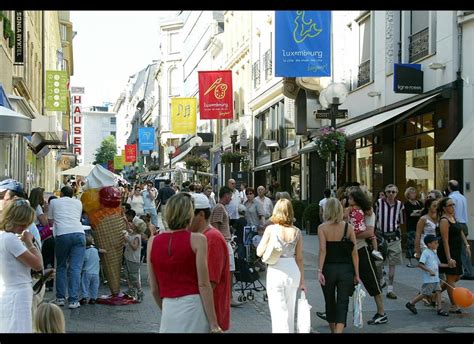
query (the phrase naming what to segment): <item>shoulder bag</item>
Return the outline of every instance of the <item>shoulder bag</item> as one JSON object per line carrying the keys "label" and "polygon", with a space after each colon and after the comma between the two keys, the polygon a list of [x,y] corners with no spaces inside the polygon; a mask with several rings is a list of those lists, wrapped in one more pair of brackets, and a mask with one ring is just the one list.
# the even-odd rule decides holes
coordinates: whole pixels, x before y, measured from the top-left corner
{"label": "shoulder bag", "polygon": [[267,244],[266,248],[262,257],[262,262],[271,265],[275,264],[279,259],[282,253],[282,246],[280,242],[278,240],[276,231],[278,227],[270,227],[269,229],[271,230],[270,235],[269,241]]}

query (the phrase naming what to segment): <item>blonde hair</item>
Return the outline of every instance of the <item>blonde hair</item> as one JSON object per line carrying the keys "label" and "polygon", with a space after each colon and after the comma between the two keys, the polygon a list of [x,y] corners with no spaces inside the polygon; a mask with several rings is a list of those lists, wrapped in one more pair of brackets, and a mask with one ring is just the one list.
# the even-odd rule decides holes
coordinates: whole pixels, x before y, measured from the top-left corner
{"label": "blonde hair", "polygon": [[417,189],[414,187],[409,187],[405,190],[404,195],[405,199],[408,200],[408,197],[409,193],[414,192],[417,196]]}
{"label": "blonde hair", "polygon": [[272,215],[270,219],[271,223],[283,225],[292,226],[294,217],[294,213],[292,205],[290,201],[285,198],[281,198],[283,199],[278,200],[274,207]]}
{"label": "blonde hair", "polygon": [[191,195],[187,193],[179,193],[174,195],[167,201],[165,211],[164,217],[169,229],[174,230],[186,228],[188,227],[194,215],[194,210],[193,201]]}
{"label": "blonde hair", "polygon": [[343,219],[343,209],[341,204],[339,200],[333,197],[331,197],[326,201],[324,209],[323,218],[325,222],[329,222],[338,223],[342,221]]}
{"label": "blonde hair", "polygon": [[66,333],[65,326],[65,322],[64,315],[61,309],[56,304],[52,303],[41,303],[35,312],[34,325],[34,333]]}
{"label": "blonde hair", "polygon": [[25,200],[20,199],[18,200],[12,200],[8,202],[8,203],[1,213],[0,218],[0,230],[3,230],[7,232],[12,232],[16,228],[21,226],[26,228],[33,223],[36,216],[35,211],[29,204],[29,202]]}

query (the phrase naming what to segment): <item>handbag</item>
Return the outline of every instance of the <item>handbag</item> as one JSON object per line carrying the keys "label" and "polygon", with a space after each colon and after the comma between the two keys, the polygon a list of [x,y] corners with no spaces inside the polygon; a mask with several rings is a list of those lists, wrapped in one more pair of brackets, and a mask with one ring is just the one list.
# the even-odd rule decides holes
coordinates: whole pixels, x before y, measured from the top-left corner
{"label": "handbag", "polygon": [[309,305],[308,301],[305,296],[305,292],[303,291],[302,290],[300,298],[298,299],[297,318],[297,327],[298,333],[310,333],[311,329],[311,318],[310,311],[312,307],[313,306]]}
{"label": "handbag", "polygon": [[278,240],[277,235],[274,229],[273,228],[270,234],[270,238],[262,257],[262,262],[271,265],[275,264],[279,259],[282,253],[282,246],[280,242]]}
{"label": "handbag", "polygon": [[39,225],[38,228],[41,239],[41,241],[44,241],[49,238],[53,236],[53,232],[50,226],[49,225],[43,226]]}
{"label": "handbag", "polygon": [[360,283],[355,286],[353,296],[353,325],[358,328],[362,328],[363,327],[363,323],[362,306],[363,300],[366,296],[365,292],[362,288]]}

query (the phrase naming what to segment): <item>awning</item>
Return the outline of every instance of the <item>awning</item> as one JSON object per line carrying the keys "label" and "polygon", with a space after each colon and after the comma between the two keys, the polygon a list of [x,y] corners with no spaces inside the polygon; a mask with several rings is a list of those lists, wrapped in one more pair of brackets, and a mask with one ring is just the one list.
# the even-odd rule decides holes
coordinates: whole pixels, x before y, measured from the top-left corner
{"label": "awning", "polygon": [[258,166],[253,169],[253,171],[259,171],[269,169],[274,165],[276,165],[282,163],[282,162],[290,160],[294,158],[293,156],[291,157],[289,157],[274,161],[271,162],[263,165]]}
{"label": "awning", "polygon": [[273,140],[263,140],[260,144],[258,148],[260,151],[262,148],[262,146],[266,148],[267,149],[280,149],[280,147],[277,141]]}
{"label": "awning", "polygon": [[473,135],[474,129],[474,119],[471,119],[463,128],[459,133],[443,155],[440,159],[443,160],[471,159],[474,159],[474,139]]}
{"label": "awning", "polygon": [[203,141],[202,138],[198,137],[199,136],[195,136],[190,139],[178,147],[175,154],[178,153],[177,155],[173,157],[171,161],[172,165],[173,165],[180,161],[195,147],[202,145]]}
{"label": "awning", "polygon": [[344,122],[337,128],[344,128],[346,136],[353,139],[369,133],[373,131],[375,127],[411,109],[426,102],[431,99],[439,95],[439,93],[431,96],[408,104],[373,116],[364,119],[347,125],[348,126],[343,126]]}
{"label": "awning", "polygon": [[315,151],[316,149],[316,145],[315,141],[311,141],[311,142],[307,144],[297,152],[300,154],[309,153]]}
{"label": "awning", "polygon": [[31,135],[31,119],[19,113],[9,109],[3,106],[0,106],[0,134],[12,134],[27,135]]}

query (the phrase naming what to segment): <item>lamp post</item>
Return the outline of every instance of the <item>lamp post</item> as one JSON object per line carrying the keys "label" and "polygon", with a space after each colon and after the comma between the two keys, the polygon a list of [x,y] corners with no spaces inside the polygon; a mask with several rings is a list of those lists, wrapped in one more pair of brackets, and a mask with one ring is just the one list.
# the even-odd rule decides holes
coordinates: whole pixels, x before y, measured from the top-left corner
{"label": "lamp post", "polygon": [[[331,83],[327,88],[322,91],[319,98],[320,104],[324,107],[328,108],[329,106],[330,112],[331,126],[332,130],[336,130],[336,119],[338,112],[338,107],[346,100],[348,93],[346,86],[342,83]],[[336,152],[332,150],[330,157],[330,163],[329,167],[330,171],[329,185],[331,190],[332,195],[335,196],[337,185],[337,167]]]}
{"label": "lamp post", "polygon": [[169,179],[171,179],[171,175],[172,161],[173,154],[175,153],[176,149],[174,146],[170,146],[166,148],[166,151],[168,155],[169,159],[170,176]]}
{"label": "lamp post", "polygon": [[156,161],[158,157],[158,152],[154,151],[151,153],[151,157],[153,160],[153,164],[155,167],[156,169]]}

